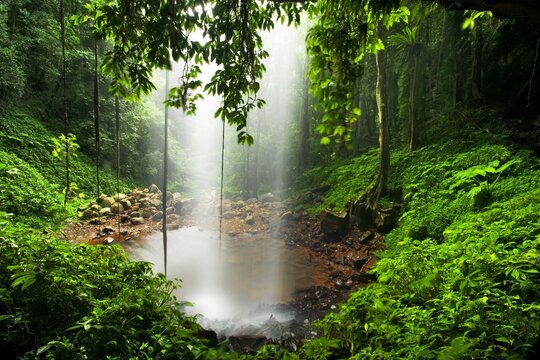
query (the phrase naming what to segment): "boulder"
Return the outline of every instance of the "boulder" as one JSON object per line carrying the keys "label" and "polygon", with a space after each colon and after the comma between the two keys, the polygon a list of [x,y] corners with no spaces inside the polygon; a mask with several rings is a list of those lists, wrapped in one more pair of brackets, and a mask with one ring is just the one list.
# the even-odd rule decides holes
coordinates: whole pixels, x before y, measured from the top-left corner
{"label": "boulder", "polygon": [[131,218],[131,224],[134,225],[140,225],[145,223],[145,219],[142,217],[133,217],[135,218]]}
{"label": "boulder", "polygon": [[115,200],[111,197],[107,197],[103,199],[102,204],[103,206],[108,207],[109,207],[115,203]]}
{"label": "boulder", "polygon": [[121,202],[120,203],[125,210],[129,209],[130,207],[131,209],[131,201],[127,199],[123,199],[119,201]]}
{"label": "boulder", "polygon": [[86,209],[82,214],[82,218],[85,219],[90,219],[98,215],[98,212],[95,211],[91,209]]}
{"label": "boulder", "polygon": [[148,209],[144,209],[142,212],[142,217],[146,219],[148,219],[152,217],[152,215],[156,212],[149,208]]}
{"label": "boulder", "polygon": [[255,224],[255,220],[253,216],[251,215],[247,215],[245,219],[246,220],[244,220],[247,225],[253,225]]}
{"label": "boulder", "polygon": [[293,220],[294,217],[292,213],[293,212],[287,211],[281,215],[280,219],[284,222],[288,222],[292,220]]}
{"label": "boulder", "polygon": [[267,203],[272,202],[275,200],[275,196],[271,193],[269,192],[264,194],[263,194],[259,196],[259,201],[261,201],[263,203]]}
{"label": "boulder", "polygon": [[176,230],[180,228],[180,225],[178,224],[172,223],[174,224],[167,224],[167,230],[171,231],[172,230]]}
{"label": "boulder", "polygon": [[151,184],[148,189],[149,192],[153,194],[161,194],[161,190],[159,189],[157,185],[153,184]]}
{"label": "boulder", "polygon": [[267,339],[265,336],[253,335],[244,335],[242,336],[231,336],[228,338],[229,344],[229,348],[233,351],[246,354],[254,354],[260,348],[267,343]]}
{"label": "boulder", "polygon": [[113,203],[110,208],[112,213],[117,214],[119,214],[123,212],[124,210],[123,206],[119,203]]}
{"label": "boulder", "polygon": [[320,230],[323,234],[328,235],[342,235],[347,231],[349,222],[349,218],[347,212],[334,212],[327,210],[320,213],[319,220]]}
{"label": "boulder", "polygon": [[124,194],[122,193],[118,193],[114,195],[113,198],[115,201],[116,202],[120,202],[120,201],[125,199],[128,197]]}
{"label": "boulder", "polygon": [[130,216],[133,217],[142,217],[141,213],[138,211],[134,211],[130,213]]}
{"label": "boulder", "polygon": [[114,238],[110,237],[108,237],[106,238],[102,241],[103,246],[104,245],[109,245],[113,243],[115,241]]}
{"label": "boulder", "polygon": [[104,207],[99,210],[99,215],[102,216],[108,215],[111,214],[111,208],[109,207]]}
{"label": "boulder", "polygon": [[151,220],[155,222],[156,222],[160,221],[163,217],[163,212],[161,211],[159,211],[157,212],[151,216]]}
{"label": "boulder", "polygon": [[179,223],[180,221],[180,216],[176,214],[171,214],[167,215],[167,221],[170,223]]}
{"label": "boulder", "polygon": [[154,199],[150,200],[150,205],[155,207],[158,208],[162,207],[162,201],[158,199]]}

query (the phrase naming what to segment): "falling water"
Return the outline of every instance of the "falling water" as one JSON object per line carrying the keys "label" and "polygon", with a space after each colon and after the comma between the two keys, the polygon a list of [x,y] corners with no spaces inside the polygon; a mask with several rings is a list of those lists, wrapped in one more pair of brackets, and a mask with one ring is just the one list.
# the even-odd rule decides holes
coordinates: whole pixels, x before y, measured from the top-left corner
{"label": "falling water", "polygon": [[[173,132],[187,155],[186,171],[190,178],[185,185],[196,204],[192,212],[196,226],[169,232],[169,276],[181,278],[183,282],[178,298],[192,302],[194,306],[187,309],[189,314],[201,314],[203,322],[214,329],[231,332],[244,324],[254,324],[271,316],[283,320],[290,318],[290,314],[278,312],[276,307],[268,306],[287,302],[296,289],[314,285],[318,264],[313,264],[305,251],[288,248],[279,237],[279,228],[272,227],[274,234],[252,233],[230,235],[220,234],[219,223],[219,187],[220,183],[222,123],[213,117],[220,100],[214,97],[206,97],[198,106],[197,116],[185,116],[176,110],[171,113],[171,122],[177,122]],[[270,55],[266,62],[267,71],[261,83],[261,97],[267,101],[265,108],[250,114],[248,131],[255,137],[256,145],[249,148],[236,144],[236,135],[233,128],[226,128],[225,163],[225,179],[228,187],[240,188],[247,184],[249,197],[254,197],[263,192],[281,194],[288,186],[291,140],[288,136],[298,116],[303,83],[302,62],[303,36],[295,29],[277,25],[272,32],[263,34],[264,44]],[[162,267],[160,234],[155,234],[129,250],[135,257],[153,262],[158,270]],[[207,81],[215,69],[210,66],[203,70],[203,81]],[[282,212],[284,207],[275,204],[265,205]],[[279,211],[273,217],[279,219]]]}

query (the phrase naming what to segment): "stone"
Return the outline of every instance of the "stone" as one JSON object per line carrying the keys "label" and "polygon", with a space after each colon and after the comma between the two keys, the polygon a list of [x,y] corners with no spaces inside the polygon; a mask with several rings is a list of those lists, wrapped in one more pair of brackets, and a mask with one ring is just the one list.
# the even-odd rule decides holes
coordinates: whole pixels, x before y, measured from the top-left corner
{"label": "stone", "polygon": [[399,217],[400,211],[399,207],[395,206],[395,207],[387,209],[381,209],[377,214],[375,220],[375,224],[379,230],[383,232],[387,232],[394,228],[397,224]]}
{"label": "stone", "polygon": [[111,205],[111,212],[115,214],[119,214],[123,212],[124,210],[123,206],[119,203],[115,203]]}
{"label": "stone", "polygon": [[98,212],[95,211],[91,209],[87,209],[89,210],[84,211],[82,215],[82,218],[85,219],[90,219],[98,215]]}
{"label": "stone", "polygon": [[129,209],[130,207],[131,209],[131,201],[127,199],[123,199],[119,201],[121,202],[120,203],[125,210]]}
{"label": "stone", "polygon": [[150,205],[157,208],[161,208],[162,206],[162,201],[158,199],[154,199],[150,200]]}
{"label": "stone", "polygon": [[292,220],[293,220],[294,216],[293,215],[290,211],[287,211],[281,215],[280,219],[284,222],[288,222]]}
{"label": "stone", "polygon": [[320,230],[323,234],[328,235],[342,235],[347,231],[349,222],[349,218],[346,212],[339,213],[326,210],[321,213],[319,219]]}
{"label": "stone", "polygon": [[90,224],[95,225],[102,225],[102,222],[98,219],[91,219],[93,220],[89,221]]}
{"label": "stone", "polygon": [[99,211],[100,208],[98,204],[92,204],[90,207],[90,209],[95,211]]}
{"label": "stone", "polygon": [[161,194],[161,190],[159,189],[157,185],[153,184],[151,184],[148,189],[149,192],[153,194]]}
{"label": "stone", "polygon": [[249,197],[249,192],[248,192],[244,190],[241,190],[239,194],[241,199],[245,201],[246,200],[248,200],[250,196]]}
{"label": "stone", "polygon": [[113,198],[115,201],[116,202],[120,202],[120,201],[125,199],[128,197],[124,194],[122,193],[118,193],[114,195]]}
{"label": "stone", "polygon": [[106,245],[110,245],[111,244],[115,241],[114,238],[110,237],[105,238],[102,242],[102,244]]}
{"label": "stone", "polygon": [[167,215],[167,221],[170,223],[179,223],[181,218],[180,217],[179,215],[175,214],[169,214],[171,215]]}
{"label": "stone", "polygon": [[173,192],[172,195],[173,202],[177,202],[181,201],[181,193],[177,192]]}
{"label": "stone", "polygon": [[130,213],[130,216],[133,217],[142,217],[142,216],[140,211],[134,211]]}
{"label": "stone", "polygon": [[111,214],[111,208],[109,207],[104,207],[99,210],[99,215],[102,216],[108,215]]}
{"label": "stone", "polygon": [[103,206],[108,207],[109,207],[115,203],[115,200],[111,197],[107,197],[105,198],[104,198],[102,202]]}
{"label": "stone", "polygon": [[231,212],[227,212],[222,215],[223,219],[231,219],[235,217],[235,214]]}
{"label": "stone", "polygon": [[155,211],[151,210],[153,209],[147,208],[149,209],[144,209],[142,212],[142,217],[146,219],[147,219],[151,218]]}
{"label": "stone", "polygon": [[131,224],[134,225],[140,225],[145,223],[145,219],[142,217],[135,217],[131,219]]}
{"label": "stone", "polygon": [[272,202],[275,200],[275,196],[271,193],[269,192],[264,194],[263,194],[259,196],[259,201],[261,201],[263,203],[267,203]]}
{"label": "stone", "polygon": [[174,208],[172,207],[168,207],[166,210],[166,214],[169,215],[174,213]]}
{"label": "stone", "polygon": [[178,224],[174,224],[175,223],[171,224],[167,224],[167,230],[176,230],[180,228],[180,225]]}
{"label": "stone", "polygon": [[159,211],[157,212],[151,216],[151,220],[155,222],[156,222],[160,221],[163,217],[163,212],[161,211]]}
{"label": "stone", "polygon": [[257,350],[267,343],[267,339],[265,336],[253,335],[241,335],[239,336],[230,336],[228,339],[229,344],[229,348],[233,351],[246,354],[255,354]]}
{"label": "stone", "polygon": [[244,220],[247,225],[253,225],[255,222],[255,220],[253,216],[251,215],[247,215],[249,216],[246,216],[245,220]]}
{"label": "stone", "polygon": [[362,269],[362,267],[366,264],[368,260],[367,258],[362,258],[364,259],[355,259],[353,262],[353,267],[357,269]]}

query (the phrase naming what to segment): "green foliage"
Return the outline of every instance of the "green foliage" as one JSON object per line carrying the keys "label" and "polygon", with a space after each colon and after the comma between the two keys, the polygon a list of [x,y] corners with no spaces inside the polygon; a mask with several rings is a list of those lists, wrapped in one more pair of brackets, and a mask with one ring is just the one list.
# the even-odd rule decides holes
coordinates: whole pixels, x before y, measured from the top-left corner
{"label": "green foliage", "polygon": [[[397,228],[386,237],[386,247],[373,271],[379,281],[352,294],[347,302],[320,322],[325,338],[308,342],[303,350],[329,354],[327,358],[373,359],[377,358],[452,359],[467,357],[476,358],[523,358],[530,352],[540,330],[540,221],[540,174],[537,160],[524,153],[517,155],[500,145],[487,145],[470,148],[467,142],[454,141],[421,149],[414,152],[397,152],[393,159],[392,186],[403,188],[404,212]],[[470,201],[470,189],[478,186],[490,186],[490,202],[480,206]]]}
{"label": "green foliage", "polygon": [[10,357],[33,358],[40,356],[57,359],[138,358],[207,358],[208,354],[215,354],[214,358],[228,358],[227,354],[220,351],[207,349],[205,342],[195,336],[200,327],[190,318],[183,315],[181,306],[171,294],[178,284],[165,279],[163,275],[153,276],[150,263],[129,261],[122,249],[118,247],[75,245],[41,236],[28,228],[12,225],[5,213],[0,212],[0,309],[0,341],[4,356]]}
{"label": "green foliage", "polygon": [[15,218],[20,221],[27,221],[34,222],[39,221],[39,217],[51,217],[62,212],[61,201],[58,187],[52,185],[33,167],[23,160],[20,159],[15,155],[0,150],[0,195],[0,211],[14,214]]}

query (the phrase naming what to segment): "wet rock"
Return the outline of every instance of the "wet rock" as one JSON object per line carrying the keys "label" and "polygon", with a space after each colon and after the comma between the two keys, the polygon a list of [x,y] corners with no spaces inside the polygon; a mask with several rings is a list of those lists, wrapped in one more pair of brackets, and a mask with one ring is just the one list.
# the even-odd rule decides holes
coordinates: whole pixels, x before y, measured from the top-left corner
{"label": "wet rock", "polygon": [[253,225],[255,222],[255,220],[253,216],[251,215],[247,215],[249,216],[246,216],[245,220],[244,220],[247,225]]}
{"label": "wet rock", "polygon": [[212,330],[207,330],[203,328],[201,328],[197,333],[197,337],[200,339],[204,339],[208,341],[208,343],[211,347],[215,347],[219,344],[216,332]]}
{"label": "wet rock", "polygon": [[123,212],[124,210],[123,206],[119,203],[115,203],[111,205],[111,212],[115,214],[118,214]]}
{"label": "wet rock", "polygon": [[104,198],[102,202],[103,206],[108,207],[109,207],[115,203],[115,200],[111,197],[107,197],[105,198]]}
{"label": "wet rock", "polygon": [[275,197],[272,193],[268,192],[268,193],[263,194],[259,196],[259,201],[261,201],[263,203],[269,203],[275,201]]}
{"label": "wet rock", "polygon": [[377,215],[375,220],[375,224],[380,231],[385,232],[389,231],[395,227],[397,223],[399,216],[400,210],[398,206],[388,209],[383,209],[379,211]]}
{"label": "wet rock", "polygon": [[321,213],[319,218],[320,230],[323,234],[328,235],[342,235],[347,231],[349,222],[349,218],[346,212],[339,213],[326,210]]}
{"label": "wet rock", "polygon": [[160,221],[163,217],[163,212],[161,211],[159,211],[157,212],[151,216],[151,220],[155,222],[156,222]]}
{"label": "wet rock", "polygon": [[131,201],[127,199],[123,199],[120,201],[120,205],[121,204],[123,208],[127,210],[127,209],[131,208],[132,203],[131,202]]}
{"label": "wet rock", "polygon": [[115,241],[114,238],[110,237],[108,237],[106,238],[102,241],[103,246],[104,245],[109,245],[113,243]]}
{"label": "wet rock", "polygon": [[161,190],[159,189],[157,185],[153,184],[151,184],[148,189],[148,193],[149,192],[153,194],[161,194]]}
{"label": "wet rock", "polygon": [[228,338],[229,344],[229,348],[233,351],[246,354],[254,354],[260,348],[267,343],[267,339],[265,336],[249,335],[243,336],[231,336]]}
{"label": "wet rock", "polygon": [[368,259],[369,258],[365,258],[361,259],[355,259],[353,262],[353,267],[357,269],[362,269],[363,266],[367,263]]}
{"label": "wet rock", "polygon": [[102,216],[108,215],[111,214],[111,208],[109,207],[104,207],[99,210],[99,215]]}
{"label": "wet rock", "polygon": [[140,225],[145,223],[145,219],[142,217],[135,217],[131,219],[131,224],[134,225]]}

